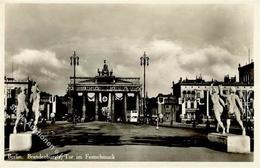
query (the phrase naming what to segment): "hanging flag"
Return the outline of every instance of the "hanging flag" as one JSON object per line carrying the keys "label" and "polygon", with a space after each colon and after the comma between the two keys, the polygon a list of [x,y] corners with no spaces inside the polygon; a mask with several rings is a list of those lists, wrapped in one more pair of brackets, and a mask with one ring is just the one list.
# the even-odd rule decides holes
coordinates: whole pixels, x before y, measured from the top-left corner
{"label": "hanging flag", "polygon": [[110,109],[111,105],[111,93],[102,93],[102,98],[101,109],[102,115],[107,117],[109,116],[111,112],[111,107]]}
{"label": "hanging flag", "polygon": [[101,107],[103,107],[107,106],[109,99],[109,93],[103,92],[104,93],[100,93],[99,96],[99,101],[101,105]]}
{"label": "hanging flag", "polygon": [[95,93],[89,93],[87,94],[88,98],[89,103],[90,102],[94,102],[95,100]]}
{"label": "hanging flag", "polygon": [[121,93],[115,93],[115,100],[121,100],[119,101],[123,100],[123,94]]}
{"label": "hanging flag", "polygon": [[130,97],[134,97],[134,93],[127,93],[127,96]]}
{"label": "hanging flag", "polygon": [[111,93],[109,93],[108,98],[107,111],[107,115],[110,115],[111,111],[111,107],[110,109],[111,105]]}
{"label": "hanging flag", "polygon": [[103,96],[102,98],[102,102],[107,102],[108,100],[107,96]]}

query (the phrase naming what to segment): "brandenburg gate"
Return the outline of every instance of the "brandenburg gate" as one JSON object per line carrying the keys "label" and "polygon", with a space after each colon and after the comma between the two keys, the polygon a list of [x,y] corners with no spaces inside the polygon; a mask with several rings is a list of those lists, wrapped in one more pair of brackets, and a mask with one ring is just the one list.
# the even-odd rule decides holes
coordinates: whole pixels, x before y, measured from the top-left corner
{"label": "brandenburg gate", "polygon": [[[140,78],[136,77],[117,77],[113,75],[113,71],[108,69],[108,65],[106,64],[106,60],[104,60],[104,64],[101,71],[98,68],[96,77],[76,77],[75,88],[77,95],[75,98],[76,108],[76,116],[80,117],[86,121],[92,121],[97,120],[101,121],[108,120],[113,122],[118,121],[127,121],[127,118],[131,112],[136,112],[140,114],[140,110],[141,101],[140,97],[141,93],[141,89]],[[73,96],[73,77],[70,77],[70,82],[68,85],[68,94]],[[70,106],[69,112],[73,110]]]}

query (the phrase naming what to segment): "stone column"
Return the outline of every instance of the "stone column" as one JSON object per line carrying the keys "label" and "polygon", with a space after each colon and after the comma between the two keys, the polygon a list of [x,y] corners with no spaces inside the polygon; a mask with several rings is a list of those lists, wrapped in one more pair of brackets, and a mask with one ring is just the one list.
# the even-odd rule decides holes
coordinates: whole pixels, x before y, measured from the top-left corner
{"label": "stone column", "polygon": [[4,96],[5,94],[4,104],[4,108],[7,109],[8,108],[7,106],[7,102],[8,96],[7,98],[8,94],[6,93],[8,93],[7,89],[8,91],[7,86],[5,86],[4,93],[5,91]]}
{"label": "stone column", "polygon": [[55,113],[56,113],[56,97],[54,95],[53,100],[52,104],[53,104],[52,108],[52,112]]}
{"label": "stone column", "polygon": [[184,97],[184,102],[182,104],[182,115],[184,116],[186,112],[185,110],[186,110],[185,104],[186,106],[186,101]]}
{"label": "stone column", "polygon": [[110,106],[111,110],[111,116],[112,122],[115,122],[115,116],[114,113],[115,115],[114,110],[114,105],[115,101],[114,103],[115,99],[114,101],[115,94],[114,96],[115,93],[109,93],[111,94],[110,98],[111,96],[111,108]]}
{"label": "stone column", "polygon": [[173,125],[173,119],[174,121],[173,117],[174,105],[171,106],[170,115],[170,125]]}
{"label": "stone column", "polygon": [[194,108],[197,109],[197,100],[195,98],[194,103]]}
{"label": "stone column", "polygon": [[160,103],[158,103],[158,114],[161,114],[162,112],[162,104]]}
{"label": "stone column", "polygon": [[123,107],[124,111],[124,115],[125,121],[127,121],[127,117],[126,119],[127,115],[127,93],[123,93],[124,105],[124,109]]}
{"label": "stone column", "polygon": [[50,105],[51,104],[47,103],[47,121],[49,121],[50,113]]}
{"label": "stone column", "polygon": [[82,115],[83,120],[85,121],[86,117],[86,99],[85,101],[86,97],[85,93],[83,93],[82,98],[83,98],[82,111],[83,114]]}
{"label": "stone column", "polygon": [[95,120],[98,121],[98,106],[99,98],[99,94],[97,91],[95,94]]}
{"label": "stone column", "polygon": [[185,103],[186,105],[186,101],[184,97],[184,102],[183,102],[181,107],[182,109],[181,119],[183,120],[185,117],[184,117],[186,112],[185,109],[186,111]]}
{"label": "stone column", "polygon": [[207,95],[206,100],[207,98],[206,102],[207,100],[206,109],[206,114],[208,118],[209,114],[209,91],[207,89]]}
{"label": "stone column", "polygon": [[140,113],[139,110],[139,95],[140,94],[136,93],[136,109],[138,113],[138,117]]}

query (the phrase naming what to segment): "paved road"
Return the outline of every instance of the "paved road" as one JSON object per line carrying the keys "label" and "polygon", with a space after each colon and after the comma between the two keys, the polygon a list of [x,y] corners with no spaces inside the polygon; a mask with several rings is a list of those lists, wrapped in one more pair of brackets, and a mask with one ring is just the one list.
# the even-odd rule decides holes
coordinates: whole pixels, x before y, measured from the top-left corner
{"label": "paved road", "polygon": [[213,147],[207,142],[206,134],[202,131],[185,128],[166,128],[162,127],[157,131],[154,126],[142,125],[142,126],[130,124],[111,123],[101,122],[92,122],[90,123],[80,123],[75,126],[68,124],[59,124],[46,128],[42,128],[42,132],[46,137],[55,146],[55,150],[57,150],[58,154],[49,148],[39,148],[33,152],[16,155],[17,154],[6,154],[6,159],[13,160],[11,159],[46,160],[87,160],[92,161],[96,160],[107,161],[253,161],[253,153],[247,154],[230,154]]}

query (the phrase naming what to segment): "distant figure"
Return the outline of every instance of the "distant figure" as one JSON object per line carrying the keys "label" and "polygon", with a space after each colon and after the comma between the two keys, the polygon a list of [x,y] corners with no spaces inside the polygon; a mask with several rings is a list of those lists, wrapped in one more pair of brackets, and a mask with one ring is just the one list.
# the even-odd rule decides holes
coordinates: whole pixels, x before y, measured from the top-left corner
{"label": "distant figure", "polygon": [[[235,94],[236,90],[235,87],[231,87],[229,91],[231,93],[229,94],[223,94],[222,86],[220,84],[220,95],[226,97],[228,111],[227,124],[227,131],[225,132],[229,133],[230,124],[230,120],[234,114],[235,116],[237,121],[241,127],[242,131],[242,135],[244,135],[246,134],[245,129],[243,125],[243,123],[241,119],[241,114],[242,112],[243,115],[244,111],[241,100],[239,99],[238,95]],[[237,105],[238,103],[238,107]],[[241,112],[240,111],[241,109]]]}
{"label": "distant figure", "polygon": [[55,124],[55,113],[53,111],[50,115],[51,119],[51,124]]}
{"label": "distant figure", "polygon": [[222,130],[222,134],[225,134],[225,128],[221,120],[221,117],[223,110],[222,104],[225,108],[225,104],[224,102],[219,96],[219,92],[217,88],[213,88],[213,84],[211,84],[210,95],[211,95],[211,99],[213,103],[213,108],[216,120],[217,120],[217,125],[216,132],[219,132],[219,126],[221,126]]}
{"label": "distant figure", "polygon": [[21,91],[18,96],[18,103],[16,111],[16,118],[17,116],[15,123],[14,130],[13,128],[13,133],[16,134],[17,132],[17,126],[20,120],[23,119],[25,120],[24,123],[25,121],[24,128],[24,132],[26,128],[26,115],[25,113],[24,117],[22,113],[25,111],[28,113],[29,111],[26,105],[25,100],[26,97],[25,92],[25,88],[21,88]]}
{"label": "distant figure", "polygon": [[40,114],[40,108],[39,110],[40,104],[40,92],[36,83],[33,87],[32,85],[32,93],[30,97],[30,101],[32,104],[32,111],[34,112],[35,118],[34,123],[34,127],[33,132],[37,130],[37,125]]}

